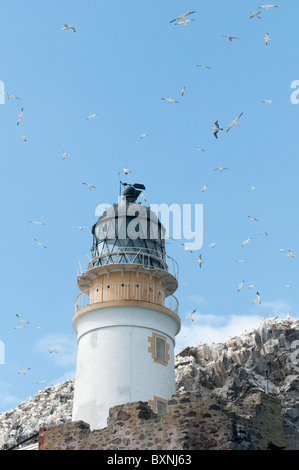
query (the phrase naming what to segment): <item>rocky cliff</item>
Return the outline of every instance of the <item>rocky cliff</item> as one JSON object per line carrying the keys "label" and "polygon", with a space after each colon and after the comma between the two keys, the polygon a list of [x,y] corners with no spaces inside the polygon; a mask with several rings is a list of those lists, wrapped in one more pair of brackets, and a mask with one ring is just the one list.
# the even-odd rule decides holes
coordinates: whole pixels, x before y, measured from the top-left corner
{"label": "rocky cliff", "polygon": [[[176,398],[180,403],[180,397],[191,397],[210,397],[225,412],[234,413],[237,409],[234,420],[238,423],[249,411],[246,407],[252,395],[263,392],[282,404],[284,438],[288,449],[299,450],[299,321],[269,319],[261,324],[257,329],[229,339],[225,343],[208,345],[200,342],[183,350],[176,358],[176,377],[177,389]],[[29,437],[36,434],[41,427],[70,422],[71,418],[73,391],[73,380],[41,391],[21,404],[17,409],[0,414],[0,449],[7,449]]]}

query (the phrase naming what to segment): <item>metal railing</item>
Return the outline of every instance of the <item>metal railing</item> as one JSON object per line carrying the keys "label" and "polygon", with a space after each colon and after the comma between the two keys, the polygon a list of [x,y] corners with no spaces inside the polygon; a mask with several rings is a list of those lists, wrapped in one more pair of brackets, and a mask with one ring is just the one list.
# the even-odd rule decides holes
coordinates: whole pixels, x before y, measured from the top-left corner
{"label": "metal railing", "polygon": [[176,297],[161,287],[140,283],[119,283],[101,284],[103,285],[93,287],[79,294],[75,302],[75,311],[77,312],[87,306],[108,301],[119,300],[134,300],[148,302],[152,304],[163,306],[178,314],[178,301]]}
{"label": "metal railing", "polygon": [[[167,254],[159,252],[156,250],[149,250],[144,248],[132,249],[123,247],[116,251],[103,253],[103,254],[96,256],[92,254],[85,255],[78,263],[77,274],[78,277],[94,267],[103,265],[104,266],[111,264],[138,264],[149,270],[161,269],[166,271],[173,275],[177,280],[178,278],[179,269],[177,262]],[[124,258],[125,257],[127,261],[120,261],[120,257]]]}

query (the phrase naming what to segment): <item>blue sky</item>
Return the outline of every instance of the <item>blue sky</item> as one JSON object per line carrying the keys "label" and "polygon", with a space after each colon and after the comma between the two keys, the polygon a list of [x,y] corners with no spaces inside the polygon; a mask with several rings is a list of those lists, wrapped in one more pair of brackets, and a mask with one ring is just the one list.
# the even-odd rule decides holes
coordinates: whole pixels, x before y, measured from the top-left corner
{"label": "blue sky", "polygon": [[[92,237],[89,231],[78,231],[72,226],[91,226],[96,222],[95,211],[98,204],[117,202],[119,187],[118,172],[127,165],[133,172],[123,181],[146,184],[147,204],[204,204],[203,247],[192,254],[184,250],[179,240],[167,249],[180,265],[180,286],[177,292],[183,328],[177,343],[178,350],[197,341],[216,342],[258,326],[263,317],[271,315],[299,317],[298,278],[298,127],[299,106],[291,103],[291,83],[299,78],[297,51],[299,35],[297,24],[299,5],[292,0],[277,1],[278,8],[262,9],[261,19],[249,17],[263,2],[251,0],[154,1],[104,2],[100,0],[49,2],[2,1],[0,22],[1,52],[0,78],[7,92],[21,98],[6,100],[0,107],[1,133],[2,266],[1,275],[2,294],[0,339],[5,347],[5,364],[0,365],[0,412],[15,406],[45,386],[75,377],[76,339],[72,326],[75,299],[79,292],[76,285],[76,264],[92,247]],[[187,26],[168,23],[175,17],[196,10]],[[211,129],[217,119],[223,129],[216,140]],[[228,125],[242,112],[239,125],[226,132]],[[25,328],[19,329],[16,313],[29,322]],[[197,311],[193,324],[183,317],[193,309]],[[76,33],[61,30],[63,22],[76,27]],[[261,295],[262,305],[252,304],[257,289]],[[21,108],[25,109],[20,126],[15,125]],[[197,261],[200,252],[205,263],[200,270]],[[34,226],[29,220],[44,221],[46,225]],[[168,104],[162,97],[177,99],[178,103]],[[240,38],[231,42],[221,35],[230,35]],[[86,181],[95,185],[91,191],[81,183]],[[26,376],[16,373],[27,368],[31,369]],[[228,167],[225,172],[214,171],[215,167]],[[36,244],[34,238],[47,245],[46,249]],[[284,256],[289,248],[297,257]],[[267,32],[271,37],[267,47],[264,40]],[[237,285],[244,280],[244,288],[237,292]],[[49,354],[49,348],[56,348],[59,354]],[[86,120],[91,113],[98,113],[95,119]],[[207,65],[212,69],[201,69],[197,64]],[[242,247],[242,242],[250,237],[250,243]],[[185,85],[187,91],[183,97],[180,92]],[[71,155],[63,160],[62,151]],[[245,259],[247,263],[236,263],[237,259]],[[262,102],[267,99],[274,100],[272,104]]]}

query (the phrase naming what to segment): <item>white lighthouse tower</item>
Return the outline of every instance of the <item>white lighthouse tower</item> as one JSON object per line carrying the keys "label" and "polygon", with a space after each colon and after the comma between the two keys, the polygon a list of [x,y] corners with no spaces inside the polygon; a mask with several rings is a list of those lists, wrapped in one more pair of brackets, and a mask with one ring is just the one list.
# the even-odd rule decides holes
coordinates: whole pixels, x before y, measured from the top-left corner
{"label": "white lighthouse tower", "polygon": [[110,408],[117,405],[135,401],[146,401],[151,405],[154,412],[161,413],[166,412],[166,402],[175,392],[174,349],[175,337],[180,330],[180,320],[178,314],[178,302],[173,295],[178,285],[177,277],[178,271],[176,262],[165,253],[165,229],[157,217],[148,207],[136,202],[141,191],[136,190],[141,185],[125,186],[122,202],[112,206],[104,212],[92,229],[94,239],[92,253],[79,262],[77,283],[81,292],[76,301],[76,311],[73,321],[73,327],[77,334],[78,350],[72,421],[82,420],[90,425],[91,429],[99,429],[106,427]]}

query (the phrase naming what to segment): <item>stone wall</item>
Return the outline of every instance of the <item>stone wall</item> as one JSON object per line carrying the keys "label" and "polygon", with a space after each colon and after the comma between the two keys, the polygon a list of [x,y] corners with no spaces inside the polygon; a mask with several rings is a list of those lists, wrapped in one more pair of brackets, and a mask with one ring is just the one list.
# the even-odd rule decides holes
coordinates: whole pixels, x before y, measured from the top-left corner
{"label": "stone wall", "polygon": [[39,450],[45,450],[261,450],[286,448],[286,442],[284,433],[282,409],[278,400],[268,396],[261,392],[248,397],[247,401],[239,405],[235,404],[233,409],[227,407],[225,403],[212,393],[199,396],[189,393],[177,394],[167,402],[167,414],[159,416],[154,413],[146,402],[139,402],[129,403],[111,408],[107,428],[91,431],[88,424],[80,421],[40,428],[39,437]]}

